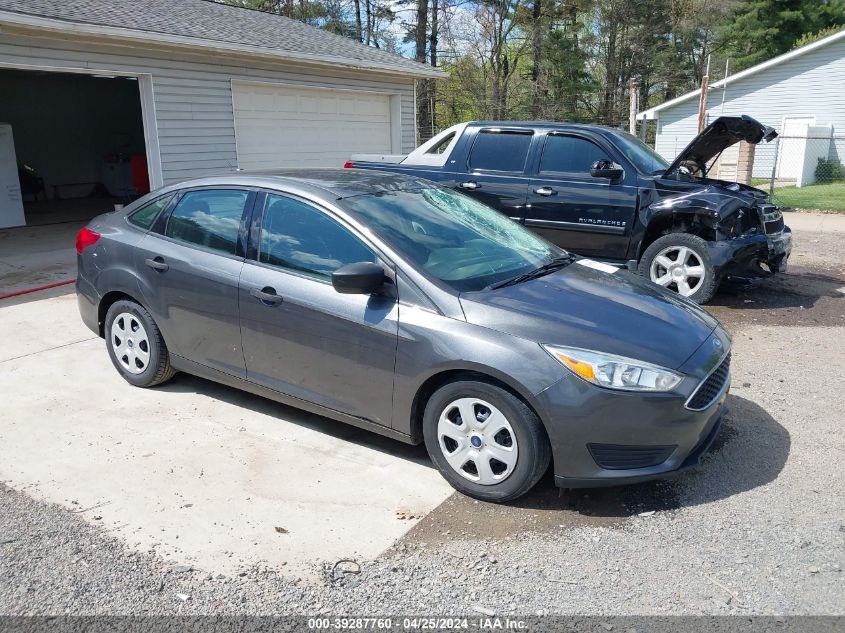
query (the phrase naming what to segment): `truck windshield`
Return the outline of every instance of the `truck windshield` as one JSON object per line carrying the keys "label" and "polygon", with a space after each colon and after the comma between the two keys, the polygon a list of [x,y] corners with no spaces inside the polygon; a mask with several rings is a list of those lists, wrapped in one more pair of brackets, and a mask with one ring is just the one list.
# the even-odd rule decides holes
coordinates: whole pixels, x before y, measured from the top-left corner
{"label": "truck windshield", "polygon": [[476,291],[536,269],[566,254],[563,250],[547,242],[493,209],[459,193],[433,187],[411,190],[399,190],[375,194],[353,196],[342,200],[341,204],[364,220],[377,234],[430,275],[459,291]]}
{"label": "truck windshield", "polygon": [[616,144],[619,148],[641,173],[652,175],[665,171],[669,164],[666,160],[655,151],[636,137],[628,133],[619,133],[615,135]]}

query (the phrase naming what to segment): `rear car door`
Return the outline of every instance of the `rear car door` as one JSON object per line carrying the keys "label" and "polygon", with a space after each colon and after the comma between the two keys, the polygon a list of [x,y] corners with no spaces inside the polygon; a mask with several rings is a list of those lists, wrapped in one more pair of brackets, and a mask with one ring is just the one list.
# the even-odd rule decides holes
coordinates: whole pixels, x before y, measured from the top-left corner
{"label": "rear car door", "polygon": [[536,168],[536,173],[530,181],[525,219],[525,225],[553,243],[579,254],[620,260],[625,258],[636,209],[637,199],[636,175],[633,169],[628,169],[620,182],[590,176],[591,166],[598,160],[614,160],[612,154],[595,139],[569,132],[550,132],[545,139]]}
{"label": "rear car door", "polygon": [[469,139],[463,173],[456,173],[456,188],[516,220],[521,220],[524,214],[526,197],[528,189],[528,179],[525,174],[526,161],[533,138],[533,130],[496,128],[481,128]]}
{"label": "rear car door", "polygon": [[395,297],[342,294],[335,291],[331,283],[331,273],[343,265],[364,261],[379,262],[379,256],[354,230],[321,208],[295,197],[269,192],[259,201],[261,212],[256,214],[250,239],[249,258],[242,271],[239,294],[241,328],[248,379],[285,394],[389,427],[392,416],[393,375],[398,333],[398,304]]}
{"label": "rear car door", "polygon": [[139,274],[143,302],[159,325],[170,353],[241,378],[245,375],[245,365],[241,346],[238,313],[238,282],[244,259],[245,211],[249,209],[255,196],[255,191],[234,187],[192,189],[182,192],[169,211],[157,219],[152,231],[147,233],[136,250],[135,267]]}

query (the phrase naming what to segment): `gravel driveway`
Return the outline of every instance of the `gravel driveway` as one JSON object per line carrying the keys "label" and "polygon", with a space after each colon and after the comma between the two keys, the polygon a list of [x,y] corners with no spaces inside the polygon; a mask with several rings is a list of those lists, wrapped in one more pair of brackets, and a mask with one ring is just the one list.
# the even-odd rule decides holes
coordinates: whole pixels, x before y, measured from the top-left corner
{"label": "gravel driveway", "polygon": [[[553,614],[845,614],[845,481],[845,425],[845,233],[797,232],[793,271],[751,289],[727,289],[709,307],[727,326],[734,336],[733,388],[724,430],[703,466],[675,480],[593,491],[559,491],[548,477],[527,497],[510,506],[495,506],[455,495],[424,517],[408,534],[377,559],[325,564],[301,580],[255,564],[229,576],[133,549],[82,515],[0,485],[0,613],[11,614],[243,614],[315,613],[390,614],[412,613]],[[816,256],[821,243],[828,255]]]}

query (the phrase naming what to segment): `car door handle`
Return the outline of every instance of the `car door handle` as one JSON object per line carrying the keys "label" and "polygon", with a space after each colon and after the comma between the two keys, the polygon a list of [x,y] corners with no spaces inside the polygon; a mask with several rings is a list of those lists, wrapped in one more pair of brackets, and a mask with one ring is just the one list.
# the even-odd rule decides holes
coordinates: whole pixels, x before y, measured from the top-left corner
{"label": "car door handle", "polygon": [[274,306],[281,304],[283,302],[283,298],[277,294],[274,288],[270,287],[265,287],[261,289],[254,288],[250,290],[250,295],[261,301],[263,303],[267,305]]}
{"label": "car door handle", "polygon": [[154,258],[149,258],[145,260],[145,264],[150,267],[160,272],[164,272],[168,270],[169,266],[162,257],[158,256]]}
{"label": "car door handle", "polygon": [[474,190],[480,188],[481,186],[480,184],[474,181],[464,182],[458,185],[463,189],[470,190]]}
{"label": "car door handle", "polygon": [[556,194],[556,190],[550,187],[544,186],[534,190],[534,193],[539,195],[548,197]]}

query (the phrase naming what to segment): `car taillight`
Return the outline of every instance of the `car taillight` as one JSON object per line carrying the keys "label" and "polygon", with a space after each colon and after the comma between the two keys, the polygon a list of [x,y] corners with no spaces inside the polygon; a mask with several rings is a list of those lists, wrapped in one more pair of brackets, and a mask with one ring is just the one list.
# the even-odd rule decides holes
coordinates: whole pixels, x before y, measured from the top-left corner
{"label": "car taillight", "polygon": [[81,255],[85,249],[95,244],[100,239],[101,235],[93,230],[83,227],[79,232],[76,239],[76,252]]}
{"label": "car taillight", "polygon": [[354,168],[354,162],[350,160],[349,160],[345,162],[343,166],[345,168]]}

